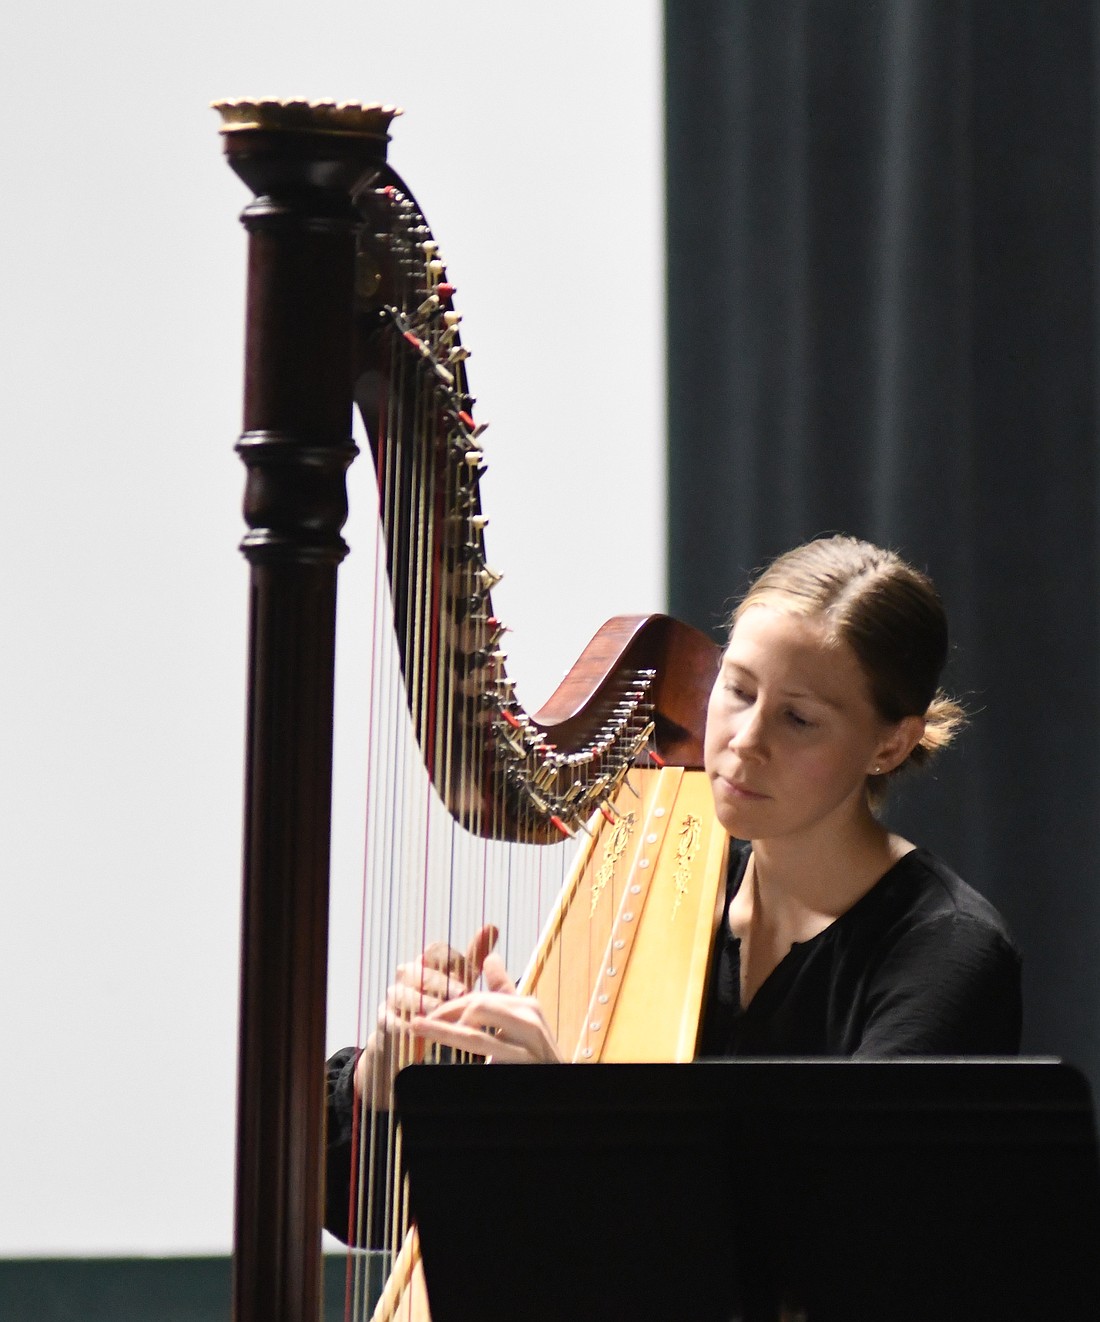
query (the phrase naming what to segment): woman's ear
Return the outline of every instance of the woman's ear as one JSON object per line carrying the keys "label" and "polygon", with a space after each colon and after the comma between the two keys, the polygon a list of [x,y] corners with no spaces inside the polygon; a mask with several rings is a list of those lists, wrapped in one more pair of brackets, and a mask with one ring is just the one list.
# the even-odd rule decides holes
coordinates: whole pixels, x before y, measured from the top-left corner
{"label": "woman's ear", "polygon": [[871,773],[875,775],[887,774],[903,764],[924,735],[926,722],[924,718],[916,715],[903,718],[889,729],[874,758]]}

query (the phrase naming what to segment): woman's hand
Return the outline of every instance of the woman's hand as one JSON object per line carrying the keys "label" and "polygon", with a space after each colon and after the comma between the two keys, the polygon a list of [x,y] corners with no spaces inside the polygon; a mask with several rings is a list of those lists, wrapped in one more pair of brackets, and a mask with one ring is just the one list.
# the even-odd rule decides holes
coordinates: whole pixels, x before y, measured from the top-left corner
{"label": "woman's hand", "polygon": [[410,1031],[419,1038],[484,1057],[491,1063],[560,1063],[563,1059],[537,998],[519,995],[499,956],[487,953],[483,960],[482,972],[486,989],[445,1000],[430,1012],[414,1014],[409,1025]]}
{"label": "woman's hand", "polygon": [[[356,1098],[376,1107],[387,1108],[390,1104],[393,1076],[411,1060],[410,1029],[412,1019],[434,1011],[456,998],[463,998],[469,993],[482,973],[483,966],[499,935],[497,927],[486,925],[477,932],[464,955],[442,942],[431,943],[414,961],[399,966],[378,1013],[377,1023],[356,1065],[354,1082]],[[504,970],[498,957],[495,962]]]}

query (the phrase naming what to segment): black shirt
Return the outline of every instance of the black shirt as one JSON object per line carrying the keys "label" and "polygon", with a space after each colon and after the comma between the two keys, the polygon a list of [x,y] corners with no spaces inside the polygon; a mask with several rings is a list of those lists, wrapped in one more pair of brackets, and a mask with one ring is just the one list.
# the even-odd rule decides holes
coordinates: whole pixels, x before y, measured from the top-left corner
{"label": "black shirt", "polygon": [[[740,1006],[740,940],[733,936],[725,917],[718,927],[699,1056],[785,1056],[1010,1055],[1018,1052],[1021,1030],[1020,959],[997,911],[933,855],[919,848],[903,857],[850,909],[811,940],[794,944],[743,1011]],[[355,1239],[348,1226],[353,1142],[353,1074],[358,1051],[349,1048],[335,1054],[327,1064],[327,1151],[326,1226],[341,1238]],[[733,845],[724,913],[742,881],[750,852],[748,845]],[[387,1212],[384,1199],[378,1197],[366,1243],[383,1243]],[[389,1134],[389,1117],[382,1115],[369,1128],[378,1158]]]}
{"label": "black shirt", "polygon": [[[1021,1019],[1020,958],[997,911],[930,852],[919,848],[904,856],[851,908],[811,940],[795,943],[742,1011],[740,1003],[740,943],[725,919],[720,923],[707,998],[700,1052],[702,1056],[785,1056],[1010,1055],[1019,1051]],[[750,853],[749,846],[734,846],[725,908],[741,883]]]}

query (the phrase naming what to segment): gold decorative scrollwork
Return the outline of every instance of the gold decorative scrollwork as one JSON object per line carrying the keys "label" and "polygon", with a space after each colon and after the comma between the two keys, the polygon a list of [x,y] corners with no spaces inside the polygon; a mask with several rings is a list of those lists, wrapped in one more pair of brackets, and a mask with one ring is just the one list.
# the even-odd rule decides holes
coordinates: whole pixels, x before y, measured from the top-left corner
{"label": "gold decorative scrollwork", "polygon": [[689,814],[685,818],[680,828],[676,852],[676,869],[673,879],[675,894],[671,917],[674,921],[682,901],[687,894],[691,875],[691,866],[700,843],[701,835],[701,823],[699,817]]}
{"label": "gold decorative scrollwork", "polygon": [[602,862],[593,879],[592,886],[590,917],[594,916],[600,895],[614,873],[615,867],[625,852],[635,825],[635,813],[629,812],[619,816],[609,837]]}

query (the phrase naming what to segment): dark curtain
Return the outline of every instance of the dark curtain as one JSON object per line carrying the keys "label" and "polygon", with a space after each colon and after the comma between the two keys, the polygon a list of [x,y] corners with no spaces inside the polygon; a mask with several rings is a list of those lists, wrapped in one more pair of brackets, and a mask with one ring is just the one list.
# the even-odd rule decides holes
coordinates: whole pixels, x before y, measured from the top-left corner
{"label": "dark curtain", "polygon": [[822,532],[842,530],[893,546],[933,575],[947,602],[954,642],[948,685],[972,710],[972,727],[928,777],[912,780],[890,807],[891,824],[940,853],[1004,912],[1025,955],[1026,1051],[1065,1055],[1100,1085],[1100,824],[1097,483],[1096,185],[1096,7],[1085,0],[893,0],[666,0],[671,610],[703,628],[717,628],[749,571],[776,553]]}

